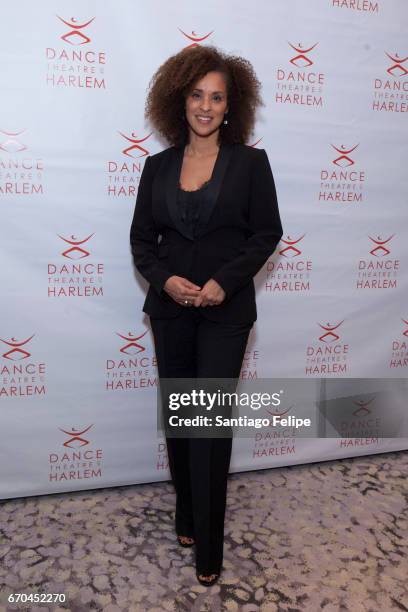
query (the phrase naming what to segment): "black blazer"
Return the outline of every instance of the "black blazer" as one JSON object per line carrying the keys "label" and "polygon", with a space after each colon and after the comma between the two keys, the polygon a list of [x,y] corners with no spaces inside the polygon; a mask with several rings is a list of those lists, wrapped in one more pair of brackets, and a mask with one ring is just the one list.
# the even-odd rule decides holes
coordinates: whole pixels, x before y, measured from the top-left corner
{"label": "black blazer", "polygon": [[185,147],[170,147],[146,159],[140,180],[130,235],[131,247],[136,268],[151,285],[142,309],[153,318],[171,318],[180,314],[185,307],[174,301],[162,288],[171,275],[182,276],[202,287],[212,277],[227,292],[224,301],[219,305],[199,307],[203,315],[212,320],[233,323],[248,323],[257,319],[254,276],[275,250],[283,234],[273,176],[266,151],[242,144],[221,144],[211,179],[206,191],[196,237],[191,236],[180,220],[177,207],[177,192]]}

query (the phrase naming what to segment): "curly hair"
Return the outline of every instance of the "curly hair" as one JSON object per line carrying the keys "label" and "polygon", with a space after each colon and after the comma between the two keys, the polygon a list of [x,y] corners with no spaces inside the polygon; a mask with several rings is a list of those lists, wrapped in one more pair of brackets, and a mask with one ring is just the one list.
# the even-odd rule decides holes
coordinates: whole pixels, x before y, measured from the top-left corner
{"label": "curly hair", "polygon": [[253,131],[257,106],[265,106],[260,94],[261,85],[250,62],[242,57],[225,54],[214,46],[196,46],[185,48],[165,61],[158,69],[151,78],[145,106],[145,117],[162,136],[173,146],[183,146],[188,143],[189,135],[188,124],[185,118],[185,99],[197,81],[211,71],[222,72],[226,77],[228,112],[228,125],[220,124],[219,143],[246,143]]}

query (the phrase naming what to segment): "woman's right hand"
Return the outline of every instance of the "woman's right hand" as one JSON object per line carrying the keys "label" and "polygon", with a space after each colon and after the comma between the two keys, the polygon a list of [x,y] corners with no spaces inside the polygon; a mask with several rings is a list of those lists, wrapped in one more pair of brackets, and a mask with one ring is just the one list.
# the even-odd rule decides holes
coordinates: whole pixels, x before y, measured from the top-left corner
{"label": "woman's right hand", "polygon": [[201,288],[183,277],[175,275],[168,278],[163,288],[175,301],[184,306],[188,307],[193,305],[196,297],[199,295]]}

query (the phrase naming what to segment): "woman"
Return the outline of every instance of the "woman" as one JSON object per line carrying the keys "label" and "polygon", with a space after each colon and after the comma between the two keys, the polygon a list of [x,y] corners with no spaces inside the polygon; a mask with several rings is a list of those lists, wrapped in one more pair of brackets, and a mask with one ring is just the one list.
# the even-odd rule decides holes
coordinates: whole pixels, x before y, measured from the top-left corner
{"label": "woman", "polygon": [[[239,57],[226,55],[214,47],[197,46],[185,49],[168,59],[153,76],[146,104],[146,116],[157,130],[172,146],[146,159],[141,177],[131,230],[131,247],[136,268],[150,284],[143,309],[150,317],[160,378],[223,378],[238,379],[249,334],[257,315],[253,277],[274,251],[283,234],[272,172],[265,150],[245,145],[254,127],[256,107],[263,104],[259,93],[260,84],[249,61]],[[217,580],[222,568],[226,493],[232,438],[176,438],[166,436],[170,470],[176,493],[175,529],[181,546],[196,546],[196,571],[199,582],[209,587]]]}

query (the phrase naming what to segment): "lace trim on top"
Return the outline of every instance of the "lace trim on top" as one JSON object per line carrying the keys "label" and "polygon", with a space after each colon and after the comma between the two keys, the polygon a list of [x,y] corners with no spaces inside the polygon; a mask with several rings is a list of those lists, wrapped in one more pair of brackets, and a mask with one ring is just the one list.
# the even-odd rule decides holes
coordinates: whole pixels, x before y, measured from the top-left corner
{"label": "lace trim on top", "polygon": [[194,193],[197,191],[199,191],[209,183],[210,183],[211,179],[209,179],[203,183],[198,189],[192,190],[187,190],[183,189],[180,182],[178,188],[182,191],[186,193]]}
{"label": "lace trim on top", "polygon": [[184,190],[179,185],[178,196],[179,215],[182,221],[190,230],[195,237],[199,227],[201,210],[203,203],[204,193],[210,182],[208,179],[198,190]]}

